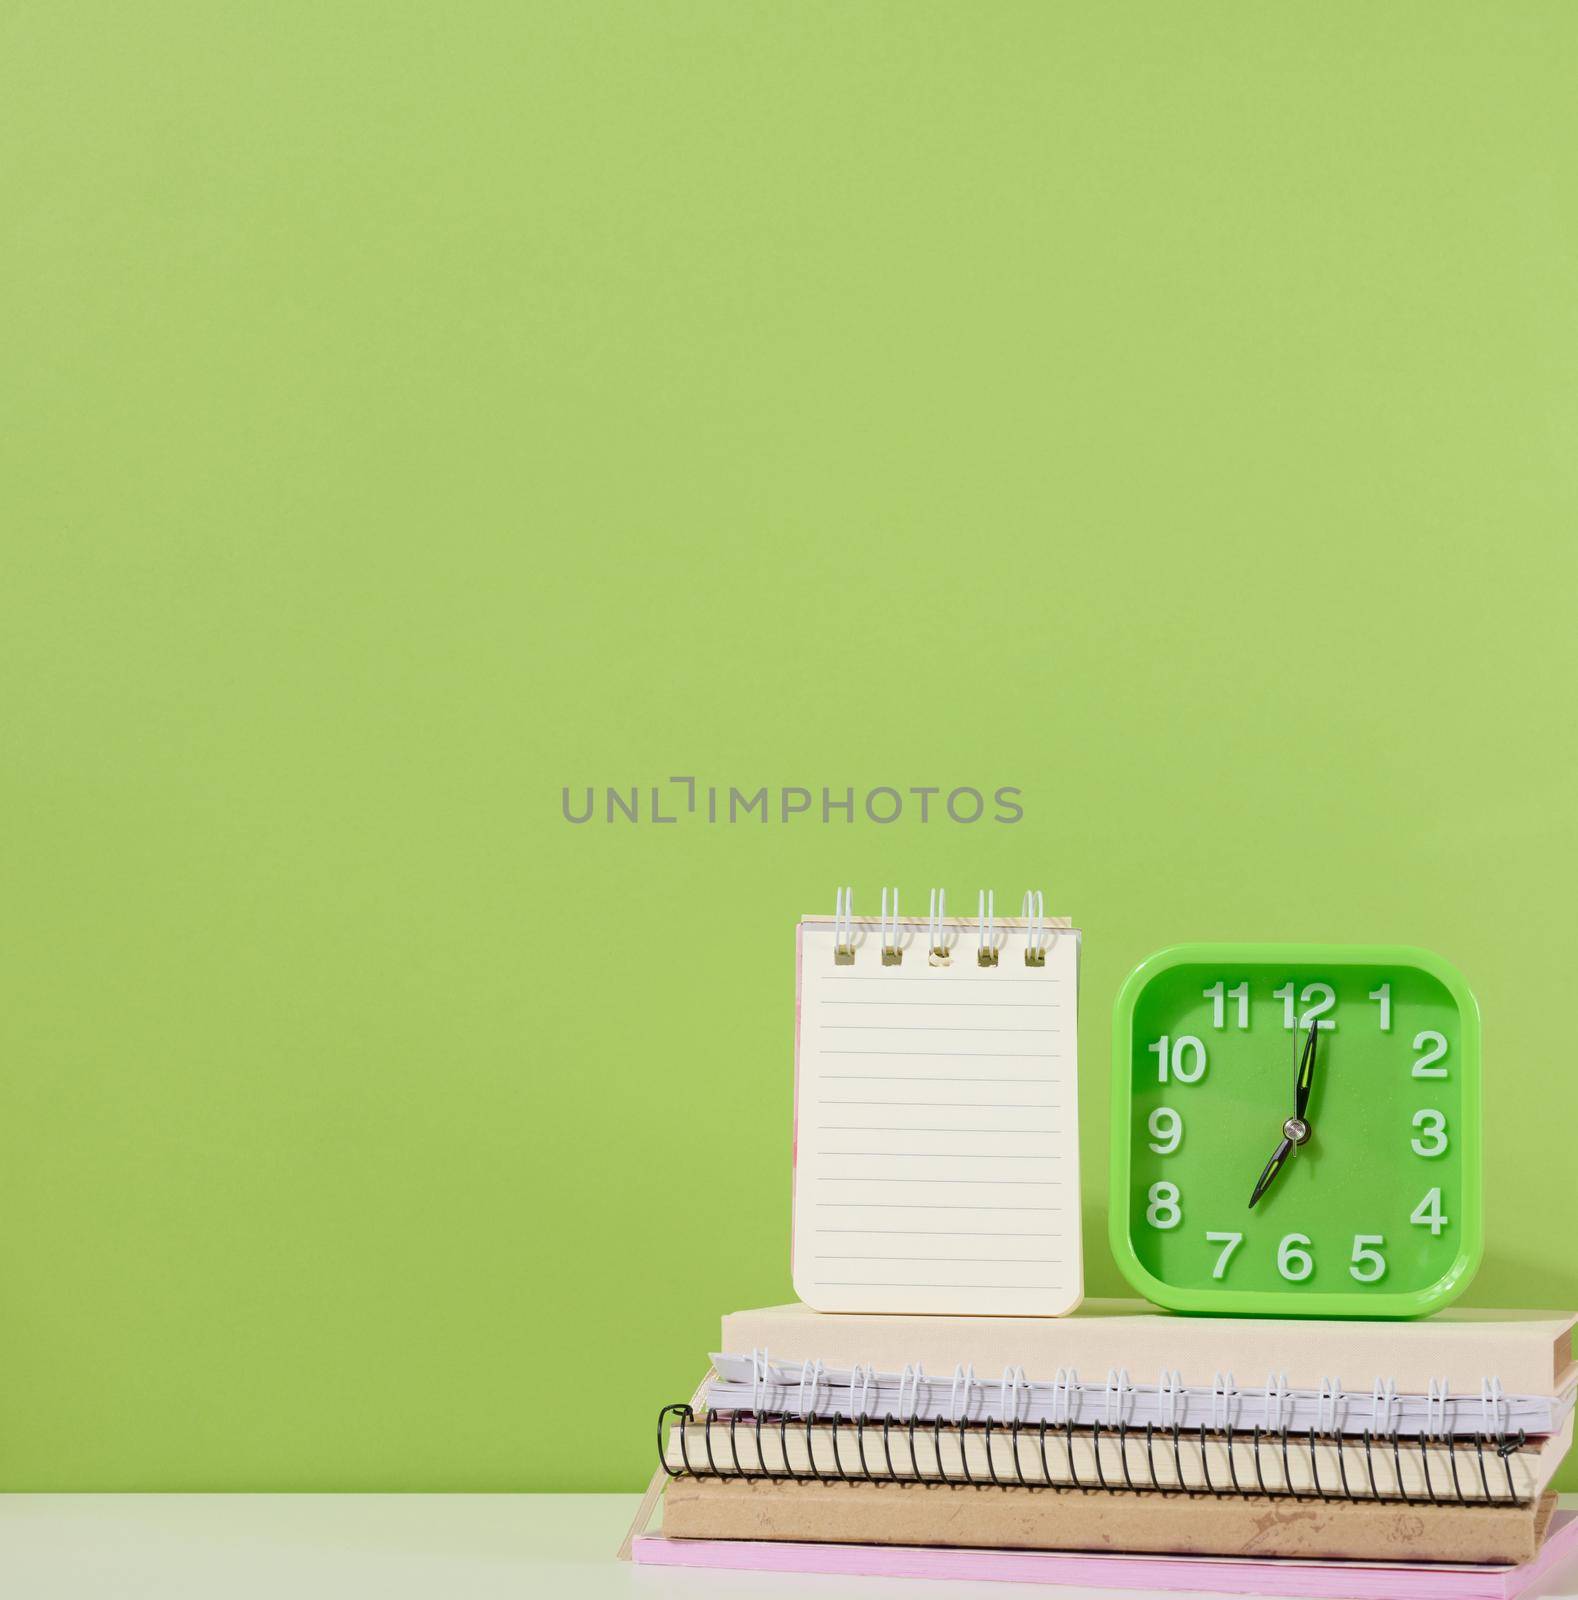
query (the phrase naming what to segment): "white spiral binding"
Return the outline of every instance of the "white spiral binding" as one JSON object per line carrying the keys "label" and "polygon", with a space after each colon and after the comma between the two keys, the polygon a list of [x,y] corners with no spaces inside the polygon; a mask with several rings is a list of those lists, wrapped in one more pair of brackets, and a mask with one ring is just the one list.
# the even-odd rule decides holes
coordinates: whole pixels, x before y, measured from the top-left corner
{"label": "white spiral binding", "polygon": [[1398,1401],[1395,1380],[1377,1378],[1372,1385],[1371,1408],[1372,1431],[1381,1434],[1388,1434],[1396,1431]]}
{"label": "white spiral binding", "polygon": [[996,964],[998,944],[995,925],[995,896],[993,891],[981,890],[978,899],[978,963],[983,966]]}
{"label": "white spiral binding", "polygon": [[754,1348],[751,1353],[751,1410],[758,1414],[770,1408],[766,1405],[770,1387],[776,1388],[770,1377],[769,1352],[766,1347]]}
{"label": "white spiral binding", "polygon": [[1264,1427],[1272,1431],[1280,1431],[1284,1424],[1284,1414],[1289,1397],[1287,1374],[1274,1372],[1268,1374],[1265,1391]]}
{"label": "white spiral binding", "polygon": [[1213,1430],[1231,1431],[1237,1426],[1238,1395],[1233,1372],[1213,1372],[1211,1403],[1211,1426]]}
{"label": "white spiral binding", "polygon": [[1181,1372],[1177,1370],[1163,1370],[1158,1381],[1158,1409],[1161,1423],[1168,1428],[1176,1428],[1179,1424],[1178,1407],[1184,1392]]}
{"label": "white spiral binding", "polygon": [[[809,1416],[816,1411],[817,1398],[824,1376],[824,1362],[807,1360],[802,1363],[801,1375],[799,1383],[798,1410],[800,1414]],[[810,1388],[809,1404],[807,1404],[807,1384]]]}
{"label": "white spiral binding", "polygon": [[946,914],[946,890],[941,888],[933,888],[930,892],[930,906],[927,945],[928,951],[934,963],[943,963],[949,959],[949,955],[944,926]]}
{"label": "white spiral binding", "polygon": [[[976,1422],[995,1411],[1005,1425],[1040,1414],[1048,1426],[1137,1426],[1140,1415],[1164,1428],[1198,1427],[1208,1418],[1211,1429],[1227,1433],[1250,1427],[1279,1434],[1292,1427],[1331,1436],[1364,1431],[1386,1439],[1403,1435],[1428,1440],[1462,1438],[1470,1425],[1463,1395],[1453,1395],[1447,1377],[1429,1379],[1427,1393],[1398,1394],[1395,1378],[1376,1378],[1369,1393],[1368,1419],[1364,1413],[1364,1392],[1345,1391],[1338,1376],[1321,1377],[1315,1387],[1290,1389],[1286,1373],[1269,1373],[1264,1389],[1237,1390],[1232,1372],[1213,1372],[1210,1388],[1188,1386],[1176,1369],[1162,1369],[1154,1385],[1134,1385],[1126,1368],[1109,1369],[1104,1383],[1081,1384],[1077,1368],[1059,1366],[1050,1380],[1030,1381],[1022,1366],[1006,1365],[1000,1379],[984,1384],[971,1364],[954,1367],[945,1406],[940,1403],[939,1380],[928,1378],[921,1363],[907,1364],[897,1376],[860,1363],[842,1370],[810,1357],[798,1364],[772,1361],[767,1348],[755,1348],[746,1356],[717,1358],[738,1365],[719,1385],[739,1384],[740,1399],[759,1415],[788,1409],[797,1392],[800,1414],[829,1412],[869,1418],[887,1406],[884,1396],[897,1384],[895,1414],[899,1421],[916,1420],[923,1410],[953,1423]],[[1485,1437],[1504,1437],[1535,1402],[1528,1397],[1508,1397],[1498,1376],[1480,1381],[1477,1431]]]}
{"label": "white spiral binding", "polygon": [[1055,1372],[1052,1395],[1053,1423],[1058,1424],[1068,1424],[1072,1419],[1074,1411],[1074,1397],[1081,1389],[1077,1369],[1060,1367]]}
{"label": "white spiral binding", "polygon": [[[1021,913],[1026,925],[1026,964],[1042,966],[1053,938],[1044,913],[1044,895],[1039,889],[1025,892]],[[1006,931],[997,927],[995,916],[995,891],[981,889],[978,896],[977,961],[983,966],[993,966],[1007,939]],[[889,965],[902,960],[903,940],[898,886],[882,888],[879,941],[881,954]],[[844,964],[853,960],[856,946],[856,926],[852,885],[836,888],[833,939],[835,958]],[[946,926],[946,889],[934,887],[930,892],[926,947],[935,965],[948,962],[952,947]]]}
{"label": "white spiral binding", "polygon": [[[884,960],[890,956],[897,960],[903,959],[900,944],[899,905],[899,890],[896,885],[890,890],[883,887],[882,894],[880,949]],[[890,892],[891,896],[891,924],[889,906]]]}
{"label": "white spiral binding", "polygon": [[1127,1423],[1128,1397],[1134,1392],[1127,1369],[1109,1369],[1105,1391],[1105,1425],[1114,1426]]}
{"label": "white spiral binding", "polygon": [[1448,1378],[1443,1377],[1439,1379],[1433,1378],[1428,1381],[1426,1404],[1425,1437],[1444,1438],[1447,1432],[1448,1408],[1451,1403]]}
{"label": "white spiral binding", "polygon": [[919,1411],[922,1387],[927,1386],[929,1400],[929,1383],[926,1377],[923,1366],[918,1363],[914,1365],[906,1364],[900,1377],[897,1405],[898,1419],[904,1421],[904,1403],[906,1387],[908,1387],[910,1396],[910,1420],[914,1420]]}
{"label": "white spiral binding", "polygon": [[958,1422],[968,1419],[973,1389],[977,1386],[973,1365],[958,1364],[955,1368],[950,1389],[949,1408],[949,1420]]}
{"label": "white spiral binding", "polygon": [[851,885],[837,889],[835,899],[834,940],[835,956],[853,957],[854,939],[852,893]]}

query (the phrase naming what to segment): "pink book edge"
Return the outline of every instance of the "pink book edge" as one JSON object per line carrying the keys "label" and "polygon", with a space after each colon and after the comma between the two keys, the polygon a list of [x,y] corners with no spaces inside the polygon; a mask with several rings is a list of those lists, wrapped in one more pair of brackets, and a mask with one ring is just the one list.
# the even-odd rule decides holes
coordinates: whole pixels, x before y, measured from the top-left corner
{"label": "pink book edge", "polygon": [[800,1079],[800,1041],[801,1033],[803,945],[801,924],[797,922],[795,930],[795,977],[793,1066],[791,1129],[791,1201],[790,1272],[793,1277],[795,1254],[795,1231],[797,1220],[798,1196],[798,1118]]}
{"label": "pink book edge", "polygon": [[632,1558],[639,1564],[853,1576],[909,1577],[962,1581],[1028,1582],[1103,1589],[1285,1596],[1300,1600],[1429,1600],[1433,1597],[1454,1597],[1458,1600],[1513,1600],[1578,1552],[1578,1512],[1557,1511],[1542,1551],[1529,1563],[1511,1568],[1440,1567],[1156,1556],[929,1547],[667,1539],[656,1533],[636,1538]]}

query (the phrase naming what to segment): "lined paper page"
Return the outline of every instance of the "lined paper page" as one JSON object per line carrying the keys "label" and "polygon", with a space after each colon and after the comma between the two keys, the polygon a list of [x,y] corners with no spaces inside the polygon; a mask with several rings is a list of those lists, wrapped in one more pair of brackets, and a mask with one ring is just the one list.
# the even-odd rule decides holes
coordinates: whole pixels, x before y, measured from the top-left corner
{"label": "lined paper page", "polygon": [[853,963],[836,962],[833,918],[804,918],[798,930],[797,1034],[793,1276],[799,1298],[815,1310],[1060,1316],[1082,1299],[1077,1083],[1077,933],[1063,920],[1047,919],[1045,966],[1026,965],[1026,927],[1016,920],[997,924],[998,964],[978,966],[976,922],[949,920],[950,964],[930,964],[925,918],[901,922],[902,961],[884,966],[878,920],[855,919]]}

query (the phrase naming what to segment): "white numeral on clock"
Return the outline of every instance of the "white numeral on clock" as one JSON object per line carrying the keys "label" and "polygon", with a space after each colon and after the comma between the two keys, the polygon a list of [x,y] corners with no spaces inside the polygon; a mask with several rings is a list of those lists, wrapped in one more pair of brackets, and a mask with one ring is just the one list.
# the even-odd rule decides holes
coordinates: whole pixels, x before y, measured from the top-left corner
{"label": "white numeral on clock", "polygon": [[1208,1243],[1220,1244],[1224,1246],[1218,1256],[1212,1271],[1213,1279],[1220,1280],[1224,1278],[1228,1264],[1234,1252],[1242,1242],[1244,1235],[1240,1232],[1207,1232],[1206,1237]]}
{"label": "white numeral on clock", "polygon": [[1295,986],[1291,981],[1273,991],[1274,998],[1281,999],[1284,1005],[1284,1028],[1290,1030],[1295,1027]]}
{"label": "white numeral on clock", "polygon": [[1196,1036],[1182,1036],[1176,1039],[1164,1036],[1148,1045],[1148,1051],[1157,1054],[1159,1081],[1168,1082],[1169,1071],[1178,1082],[1191,1084],[1199,1081],[1206,1069],[1206,1052],[1202,1041]]}
{"label": "white numeral on clock", "polygon": [[1152,1140],[1148,1148],[1157,1155],[1169,1155],[1176,1151],[1181,1141],[1183,1130],[1183,1121],[1178,1112],[1170,1107],[1158,1107],[1151,1112],[1147,1123]]}
{"label": "white numeral on clock", "polygon": [[1148,1193],[1149,1203],[1146,1214],[1147,1221],[1154,1228],[1165,1231],[1176,1227],[1181,1219],[1180,1192],[1176,1184],[1163,1181],[1152,1185]]}
{"label": "white numeral on clock", "polygon": [[1285,1280],[1299,1282],[1309,1278],[1313,1270],[1313,1260],[1307,1248],[1311,1242],[1309,1236],[1299,1233],[1291,1233],[1283,1237],[1278,1247],[1277,1260],[1278,1271]]}
{"label": "white numeral on clock", "polygon": [[1274,998],[1282,999],[1284,1006],[1284,1027],[1290,1031],[1296,1026],[1303,1031],[1316,1022],[1322,1030],[1336,1028],[1335,1018],[1325,1018],[1325,1013],[1331,1010],[1337,1002],[1333,988],[1324,982],[1311,983],[1304,988],[1298,998],[1305,1008],[1301,1015],[1296,1015],[1294,983],[1290,982],[1273,991]]}
{"label": "white numeral on clock", "polygon": [[1385,1241],[1383,1235],[1354,1235],[1349,1273],[1357,1281],[1365,1283],[1373,1282],[1382,1277],[1386,1269],[1384,1257],[1374,1246],[1384,1245]]}
{"label": "white numeral on clock", "polygon": [[1370,991],[1368,997],[1380,1004],[1379,1024],[1381,1031],[1391,1031],[1391,984],[1383,983],[1377,989]]}
{"label": "white numeral on clock", "polygon": [[1413,1114],[1412,1123],[1413,1128],[1422,1130],[1422,1136],[1411,1139],[1411,1149],[1418,1155],[1431,1159],[1442,1154],[1448,1147],[1445,1116],[1437,1109],[1420,1109]]}
{"label": "white numeral on clock", "polygon": [[1420,1053],[1413,1066],[1412,1076],[1416,1078],[1444,1078],[1448,1076],[1448,1068],[1434,1065],[1447,1055],[1449,1043],[1441,1033],[1433,1030],[1425,1030],[1417,1034],[1413,1041],[1413,1048]]}
{"label": "white numeral on clock", "polygon": [[1432,1236],[1438,1237],[1449,1223],[1449,1219],[1443,1214],[1441,1206],[1441,1191],[1439,1187],[1430,1188],[1411,1214],[1410,1221],[1412,1225],[1427,1227],[1431,1230]]}
{"label": "white numeral on clock", "polygon": [[1220,1030],[1226,1025],[1226,1001],[1236,1001],[1237,1013],[1236,1028],[1247,1029],[1249,1025],[1248,1011],[1249,987],[1247,980],[1227,989],[1225,979],[1220,981],[1203,991],[1203,996],[1213,1002],[1213,1028]]}

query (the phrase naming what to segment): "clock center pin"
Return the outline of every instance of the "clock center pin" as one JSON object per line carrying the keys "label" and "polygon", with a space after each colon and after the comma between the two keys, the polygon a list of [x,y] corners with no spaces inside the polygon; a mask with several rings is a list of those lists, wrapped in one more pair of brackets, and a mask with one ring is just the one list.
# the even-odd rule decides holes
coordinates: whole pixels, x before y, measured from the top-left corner
{"label": "clock center pin", "polygon": [[1309,1124],[1303,1119],[1296,1117],[1290,1117],[1283,1124],[1283,1135],[1296,1146],[1301,1146],[1308,1141],[1311,1131]]}

